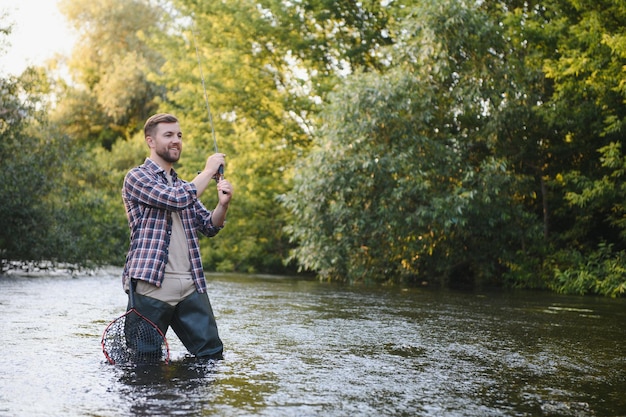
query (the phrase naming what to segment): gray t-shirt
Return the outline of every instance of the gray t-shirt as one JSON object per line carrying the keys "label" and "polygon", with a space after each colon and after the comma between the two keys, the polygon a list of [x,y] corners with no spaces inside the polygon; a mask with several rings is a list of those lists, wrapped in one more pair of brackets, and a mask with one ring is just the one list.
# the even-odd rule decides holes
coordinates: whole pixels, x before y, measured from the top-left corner
{"label": "gray t-shirt", "polygon": [[[187,240],[180,216],[177,212],[172,212],[172,233],[170,237],[170,242],[168,250],[168,261],[165,269],[166,279],[168,274],[179,276],[191,276],[191,264],[189,258],[189,250]],[[171,175],[167,174],[167,179],[169,184],[172,185],[172,179]]]}

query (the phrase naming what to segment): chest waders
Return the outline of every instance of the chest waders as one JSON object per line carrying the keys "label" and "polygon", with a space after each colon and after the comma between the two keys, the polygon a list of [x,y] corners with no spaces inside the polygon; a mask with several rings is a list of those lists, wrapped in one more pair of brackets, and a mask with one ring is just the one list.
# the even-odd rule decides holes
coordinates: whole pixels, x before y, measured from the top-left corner
{"label": "chest waders", "polygon": [[134,293],[135,309],[158,326],[165,335],[170,326],[190,353],[199,358],[214,359],[222,359],[223,345],[219,335],[213,311],[207,293],[199,293],[195,291],[174,306],[154,298]]}

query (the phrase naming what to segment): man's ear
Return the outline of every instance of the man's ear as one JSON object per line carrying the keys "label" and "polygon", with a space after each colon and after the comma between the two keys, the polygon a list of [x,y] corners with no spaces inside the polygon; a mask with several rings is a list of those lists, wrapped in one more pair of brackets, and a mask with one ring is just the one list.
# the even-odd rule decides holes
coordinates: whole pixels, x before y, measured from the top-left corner
{"label": "man's ear", "polygon": [[154,146],[154,140],[151,136],[147,136],[146,135],[145,140],[149,148],[153,148]]}

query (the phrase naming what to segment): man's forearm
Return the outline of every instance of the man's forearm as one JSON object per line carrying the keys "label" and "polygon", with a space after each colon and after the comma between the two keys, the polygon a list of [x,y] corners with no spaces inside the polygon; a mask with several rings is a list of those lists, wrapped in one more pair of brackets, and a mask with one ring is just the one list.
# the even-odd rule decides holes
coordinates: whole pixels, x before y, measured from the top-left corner
{"label": "man's forearm", "polygon": [[206,171],[201,171],[191,182],[196,186],[197,192],[197,196],[200,197],[206,189],[210,183],[212,179],[211,175]]}
{"label": "man's forearm", "polygon": [[228,207],[223,205],[220,202],[215,208],[212,213],[212,222],[213,226],[218,227],[222,227],[224,224]]}

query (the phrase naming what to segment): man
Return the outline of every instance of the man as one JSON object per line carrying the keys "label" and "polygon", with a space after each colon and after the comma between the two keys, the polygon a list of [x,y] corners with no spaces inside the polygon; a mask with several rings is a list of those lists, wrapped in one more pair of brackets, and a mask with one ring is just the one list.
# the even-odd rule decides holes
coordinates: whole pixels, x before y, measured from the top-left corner
{"label": "man", "polygon": [[[150,155],[141,166],[131,169],[125,176],[122,193],[130,230],[130,246],[123,273],[123,281],[126,291],[132,283],[135,290],[135,309],[159,327],[164,334],[170,326],[190,353],[200,358],[221,358],[223,349],[209,298],[201,261],[197,232],[210,237],[215,236],[223,227],[233,190],[231,184],[219,175],[220,170],[225,164],[225,154],[217,153],[208,157],[204,168],[190,183],[179,179],[172,165],[180,159],[182,148],[182,134],[177,118],[169,114],[156,114],[147,120],[144,127],[145,140],[150,150]],[[199,199],[214,177],[217,181],[218,204],[213,211],[207,210]]]}

